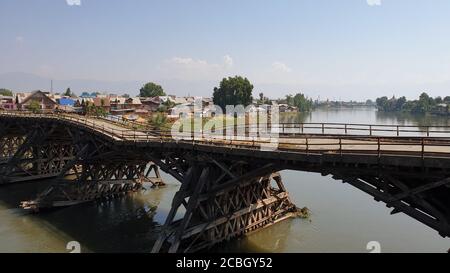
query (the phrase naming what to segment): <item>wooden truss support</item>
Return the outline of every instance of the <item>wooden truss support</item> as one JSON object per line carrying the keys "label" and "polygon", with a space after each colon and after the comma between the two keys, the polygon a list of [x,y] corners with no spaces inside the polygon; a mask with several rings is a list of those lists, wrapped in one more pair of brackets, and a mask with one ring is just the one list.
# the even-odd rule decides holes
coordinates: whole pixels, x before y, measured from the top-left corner
{"label": "wooden truss support", "polygon": [[30,131],[26,136],[14,136],[6,138],[4,137],[1,145],[3,153],[3,161],[0,157],[0,184],[14,183],[54,177],[58,176],[65,164],[73,158],[73,147],[71,143],[67,141],[50,139],[49,135],[53,132],[53,128],[41,128]]}
{"label": "wooden truss support", "polygon": [[21,207],[36,211],[40,209],[73,205],[103,198],[110,198],[141,189],[144,182],[149,182],[156,186],[164,185],[157,166],[148,162],[146,158],[136,158],[136,154],[115,150],[111,144],[96,136],[74,128],[53,127],[46,130],[39,127],[30,130],[24,142],[6,164],[0,166],[4,178],[3,181],[12,182],[31,180],[42,178],[56,178],[54,183],[34,200],[22,202]]}
{"label": "wooden truss support", "polygon": [[24,136],[18,135],[7,135],[0,137],[0,164],[5,163],[16,153],[19,147],[23,144],[25,140]]}
{"label": "wooden truss support", "polygon": [[444,204],[447,200],[440,200],[436,197],[440,194],[427,194],[427,193],[440,187],[445,191],[450,191],[446,186],[450,183],[450,179],[448,178],[437,181],[420,181],[420,186],[412,187],[398,179],[386,174],[380,175],[376,177],[372,176],[365,176],[357,177],[354,175],[339,173],[337,175],[335,170],[334,178],[339,179],[373,196],[375,200],[385,202],[387,206],[394,208],[391,214],[394,214],[402,212],[413,218],[438,231],[441,236],[446,237],[450,237],[450,215],[448,212],[448,203]]}
{"label": "wooden truss support", "polygon": [[104,198],[111,198],[121,196],[129,192],[133,192],[142,189],[142,184],[144,181],[147,164],[128,164],[113,162],[106,164],[89,164],[73,165],[71,169],[73,178],[71,179],[64,179],[60,178],[52,185],[38,196],[35,200],[21,202],[21,208],[37,211],[50,208],[69,206]]}
{"label": "wooden truss support", "polygon": [[[256,230],[267,227],[295,215],[297,208],[290,200],[278,173],[272,173],[274,167],[270,165],[247,172],[250,167],[239,164],[228,165],[214,161],[207,164],[198,164],[191,166],[185,175],[179,191],[175,194],[171,209],[165,223],[161,234],[154,246],[152,252],[166,251],[171,252],[191,252],[210,247],[220,242],[230,240]],[[182,206],[186,211],[181,219],[176,220],[176,215]]]}
{"label": "wooden truss support", "polygon": [[[147,168],[145,175],[141,176],[140,179],[141,183],[146,182],[150,182],[152,185],[152,187],[161,187],[165,186],[165,184],[160,174],[158,166],[152,162],[151,162]],[[150,174],[154,173],[153,174],[153,175]]]}

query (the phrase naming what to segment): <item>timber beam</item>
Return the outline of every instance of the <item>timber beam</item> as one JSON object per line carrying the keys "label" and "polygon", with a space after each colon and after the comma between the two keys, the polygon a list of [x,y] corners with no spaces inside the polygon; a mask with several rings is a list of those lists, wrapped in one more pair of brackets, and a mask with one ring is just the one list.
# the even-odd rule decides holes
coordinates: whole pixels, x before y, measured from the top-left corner
{"label": "timber beam", "polygon": [[[45,209],[70,206],[101,199],[108,199],[122,196],[131,192],[136,192],[143,189],[143,183],[148,182],[152,183],[152,187],[163,186],[164,182],[160,176],[159,171],[156,165],[143,162],[139,164],[114,162],[93,164],[88,164],[81,162],[79,166],[76,162],[73,162],[70,168],[66,166],[65,171],[72,173],[72,176],[61,176],[48,188],[38,195],[36,199],[21,202],[21,207],[27,210],[31,210],[35,212]],[[149,175],[154,172],[154,176]]]}
{"label": "timber beam", "polygon": [[[296,215],[297,207],[291,202],[278,173],[271,173],[275,166],[255,168],[244,164],[228,164],[214,160],[208,164],[202,163],[192,165],[184,176],[180,190],[176,193],[169,213],[160,236],[153,247],[152,252],[192,252],[211,247],[220,242],[227,241],[271,225],[288,218]],[[183,206],[185,210],[183,218],[179,220],[174,220],[176,213]],[[249,168],[254,171],[248,172]],[[253,176],[247,174],[252,172]]]}

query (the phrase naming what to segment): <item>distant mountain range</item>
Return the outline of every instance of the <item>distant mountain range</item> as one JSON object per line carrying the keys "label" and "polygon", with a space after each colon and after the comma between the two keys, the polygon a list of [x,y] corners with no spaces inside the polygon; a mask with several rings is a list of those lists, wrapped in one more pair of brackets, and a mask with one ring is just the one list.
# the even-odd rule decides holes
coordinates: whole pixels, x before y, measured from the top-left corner
{"label": "distant mountain range", "polygon": [[[93,92],[108,93],[137,95],[140,88],[144,85],[145,81],[107,81],[83,79],[73,79],[69,80],[53,79],[53,92],[64,92],[69,86],[73,92],[79,95],[83,92]],[[51,79],[46,77],[42,77],[31,73],[15,72],[6,73],[0,74],[0,88],[6,88],[18,92],[28,92],[36,90],[50,91],[51,87]],[[166,93],[175,95],[184,96],[190,95],[195,96],[211,96],[213,91],[214,86],[218,84],[214,82],[192,82],[175,79],[170,80],[156,80],[154,81],[162,85]]]}
{"label": "distant mountain range", "polygon": [[[121,81],[113,82],[94,80],[75,79],[71,80],[65,80],[53,79],[53,92],[64,92],[69,86],[73,92],[80,94],[85,91],[90,92],[103,92],[123,94],[124,93],[133,94],[137,94],[142,83],[137,81]],[[10,89],[16,92],[27,92],[35,90],[50,91],[51,87],[51,79],[49,78],[38,76],[34,74],[18,72],[8,73],[0,74],[0,88],[5,88]]]}
{"label": "distant mountain range", "polygon": [[[298,92],[303,92],[309,97],[315,99],[319,98],[323,100],[327,98],[331,100],[359,100],[374,99],[381,96],[405,96],[409,99],[415,99],[424,91],[433,96],[446,96],[450,95],[450,82],[444,82],[440,83],[418,84],[394,84],[386,85],[352,84],[340,85],[312,84],[254,84],[253,96],[257,97],[260,92],[271,98],[281,98],[288,94],[294,94]],[[53,79],[53,92],[64,92],[69,86],[73,92],[79,95],[83,92],[93,92],[123,94],[126,93],[133,96],[138,95],[140,89],[146,81],[110,81],[79,79],[65,80],[57,79]],[[219,85],[220,79],[216,81],[189,81],[177,79],[153,79],[153,81],[162,85],[167,94],[182,96],[212,96],[214,87]],[[0,74],[0,88],[5,88],[13,90],[15,92],[27,92],[35,90],[50,91],[50,85],[51,79],[33,74],[20,72],[13,72]]]}

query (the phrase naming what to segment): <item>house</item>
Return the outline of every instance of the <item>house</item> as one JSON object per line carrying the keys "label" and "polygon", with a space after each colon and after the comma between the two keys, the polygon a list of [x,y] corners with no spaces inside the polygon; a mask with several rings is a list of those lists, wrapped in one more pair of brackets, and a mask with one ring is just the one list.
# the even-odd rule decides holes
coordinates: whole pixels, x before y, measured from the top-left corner
{"label": "house", "polygon": [[125,104],[127,99],[123,97],[116,97],[118,96],[110,98],[110,105],[112,110],[121,110],[126,109],[126,108]]}
{"label": "house", "polygon": [[175,97],[174,99],[174,103],[178,105],[179,104],[184,104],[188,102],[186,98],[182,97]]}
{"label": "house", "polygon": [[202,107],[211,107],[213,104],[214,106],[213,99],[209,97],[203,97],[201,98],[202,102]]}
{"label": "house", "polygon": [[190,96],[185,98],[188,103],[192,103],[195,102],[195,97]]}
{"label": "house", "polygon": [[298,107],[294,106],[288,106],[288,109],[287,107],[286,112],[298,112],[299,111]]}
{"label": "house", "polygon": [[3,110],[14,110],[16,109],[15,100],[13,96],[4,96],[0,95],[0,109]]}
{"label": "house", "polygon": [[18,107],[18,103],[19,104],[29,96],[33,93],[29,93],[29,92],[27,93],[16,93],[16,103]]}
{"label": "house", "polygon": [[446,115],[450,112],[449,111],[450,106],[445,103],[441,103],[437,105],[434,111],[436,115],[437,114],[442,114],[440,115],[444,114]]}
{"label": "house", "polygon": [[39,105],[41,110],[53,110],[57,107],[57,102],[49,97],[49,93],[38,90],[39,91],[35,91],[26,97],[24,99],[23,97],[19,99],[19,101],[18,108],[21,109],[25,110],[29,108],[30,104],[33,102],[37,102]]}
{"label": "house", "polygon": [[76,99],[74,103],[74,107],[82,107],[88,103],[93,104],[94,102],[93,98],[79,98],[77,99]]}
{"label": "house", "polygon": [[281,104],[281,103],[277,105],[278,107],[278,109],[280,113],[285,112],[287,112],[287,110],[289,106],[288,104]]}
{"label": "house", "polygon": [[254,104],[253,104],[249,106],[248,107],[246,112],[249,113],[261,113],[263,114],[268,112],[267,108],[260,106],[258,106]]}
{"label": "house", "polygon": [[93,102],[94,106],[102,108],[105,112],[109,113],[111,111],[111,107],[110,100],[108,97],[95,97],[97,98],[93,98]]}
{"label": "house", "polygon": [[57,101],[59,105],[64,106],[71,106],[73,107],[75,103],[75,100],[69,97],[62,97],[56,100]]}
{"label": "house", "polygon": [[[270,113],[272,109],[272,105],[267,104],[263,104],[259,106],[261,107],[260,108],[264,109],[265,112]],[[277,106],[275,105],[274,105],[275,107]]]}
{"label": "house", "polygon": [[125,101],[125,107],[128,109],[134,109],[132,110],[142,109],[142,103],[140,99],[136,97],[137,98],[127,98]]}
{"label": "house", "polygon": [[69,97],[63,96],[65,97],[59,96],[55,96],[52,98],[55,98],[58,104],[55,110],[61,112],[66,112],[71,113],[78,112],[82,112],[82,107],[77,105],[78,100]]}
{"label": "house", "polygon": [[141,117],[145,117],[148,116],[149,112],[148,110],[144,109],[137,109],[133,112],[137,115]]}
{"label": "house", "polygon": [[150,112],[156,112],[162,103],[162,101],[158,98],[160,97],[154,97],[150,98],[141,98],[142,108],[149,111]]}

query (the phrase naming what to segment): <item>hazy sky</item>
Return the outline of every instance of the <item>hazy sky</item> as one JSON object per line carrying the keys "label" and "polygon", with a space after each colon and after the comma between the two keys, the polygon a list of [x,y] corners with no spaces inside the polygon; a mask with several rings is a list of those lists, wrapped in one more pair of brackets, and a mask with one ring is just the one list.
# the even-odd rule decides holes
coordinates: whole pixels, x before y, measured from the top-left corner
{"label": "hazy sky", "polygon": [[[396,93],[412,97],[424,89],[433,95],[450,95],[450,45],[450,1],[446,0],[276,0],[195,0],[171,1],[127,0],[0,0],[0,73],[13,72],[25,72],[56,79],[92,79],[106,81],[169,81],[173,79],[179,81],[218,83],[222,77],[239,74],[247,77],[260,89],[275,97],[283,93],[302,90],[310,96],[332,96],[356,99]],[[183,85],[174,86],[175,92],[182,92]]]}

